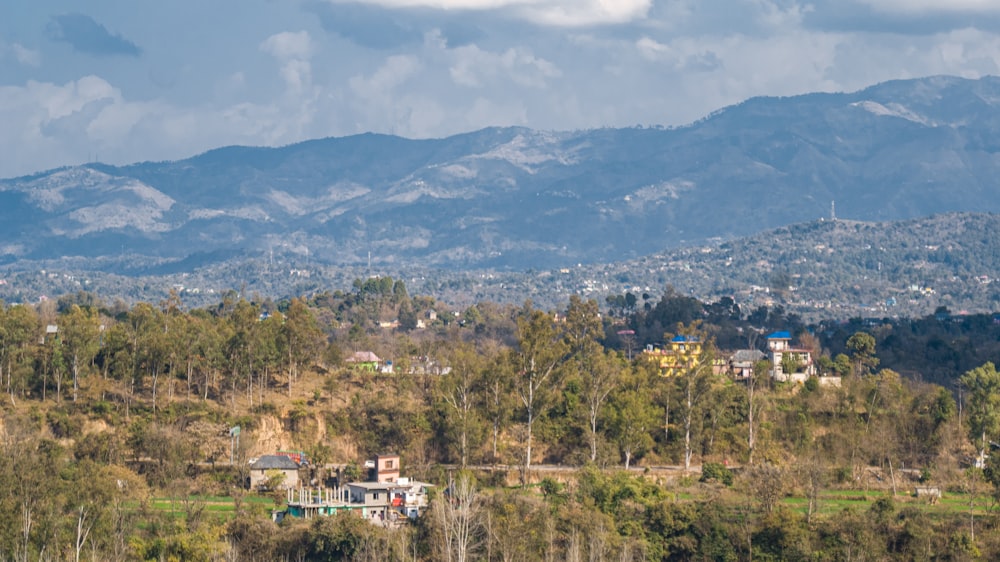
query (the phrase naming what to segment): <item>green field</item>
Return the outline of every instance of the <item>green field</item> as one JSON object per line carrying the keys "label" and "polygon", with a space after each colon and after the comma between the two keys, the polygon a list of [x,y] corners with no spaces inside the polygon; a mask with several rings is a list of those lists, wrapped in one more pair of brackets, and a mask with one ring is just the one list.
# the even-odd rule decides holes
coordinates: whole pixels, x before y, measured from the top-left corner
{"label": "green field", "polygon": [[[233,497],[223,496],[190,496],[186,498],[154,497],[151,502],[150,506],[152,510],[176,517],[184,517],[190,511],[199,511],[220,518],[231,518],[235,512],[235,503]],[[259,496],[249,496],[243,498],[244,508],[255,513],[269,513],[275,506],[273,499]]]}
{"label": "green field", "polygon": [[[893,497],[890,491],[839,490],[820,493],[816,513],[822,516],[835,514],[847,510],[860,511],[870,509],[877,500],[884,498],[892,498],[896,509],[915,508],[929,514],[937,515],[969,513],[969,496],[959,493],[943,493],[942,498],[935,503],[923,498],[917,498],[913,495],[901,493]],[[780,503],[803,514],[808,511],[808,499],[804,497],[785,497]],[[984,494],[975,499],[975,515],[986,515],[990,505],[990,498]]]}

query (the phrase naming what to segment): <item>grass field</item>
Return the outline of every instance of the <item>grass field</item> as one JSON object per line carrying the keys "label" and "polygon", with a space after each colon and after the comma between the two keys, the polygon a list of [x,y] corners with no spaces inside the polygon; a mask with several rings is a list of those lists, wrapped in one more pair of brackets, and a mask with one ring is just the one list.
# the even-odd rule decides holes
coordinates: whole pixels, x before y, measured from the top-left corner
{"label": "grass field", "polygon": [[[894,498],[890,491],[839,490],[841,491],[828,491],[820,494],[817,508],[818,515],[832,515],[847,510],[867,510],[879,499],[892,497],[897,510],[906,507],[913,507],[933,515],[942,515],[969,512],[969,498],[966,494],[952,493],[944,493],[941,499],[935,503],[923,498],[917,498],[910,494],[897,494]],[[785,497],[781,503],[801,513],[806,513],[808,509],[808,499],[804,497]],[[980,515],[985,514],[990,504],[990,498],[984,494],[975,499],[975,514]]]}
{"label": "grass field", "polygon": [[[190,496],[186,498],[154,497],[151,502],[151,508],[156,511],[176,517],[185,517],[189,510],[198,510],[208,515],[220,518],[231,518],[235,512],[235,503],[233,498],[224,496]],[[246,509],[261,513],[268,513],[276,505],[271,498],[256,496],[247,496],[242,500]]]}

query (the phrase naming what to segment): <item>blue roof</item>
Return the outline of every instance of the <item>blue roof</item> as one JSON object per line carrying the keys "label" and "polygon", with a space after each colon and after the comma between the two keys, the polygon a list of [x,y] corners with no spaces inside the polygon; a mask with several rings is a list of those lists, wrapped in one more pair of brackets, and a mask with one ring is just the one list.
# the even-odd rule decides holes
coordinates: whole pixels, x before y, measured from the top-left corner
{"label": "blue roof", "polygon": [[680,343],[684,343],[689,342],[694,343],[700,340],[696,337],[692,336],[690,337],[682,335],[678,335],[673,338],[670,342]]}
{"label": "blue roof", "polygon": [[767,339],[791,339],[790,332],[786,331],[777,331],[767,336]]}

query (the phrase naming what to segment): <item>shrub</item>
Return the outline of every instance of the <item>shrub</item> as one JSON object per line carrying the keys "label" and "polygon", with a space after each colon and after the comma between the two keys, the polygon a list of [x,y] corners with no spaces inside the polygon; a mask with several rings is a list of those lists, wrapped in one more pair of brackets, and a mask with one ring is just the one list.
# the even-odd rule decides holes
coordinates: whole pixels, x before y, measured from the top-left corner
{"label": "shrub", "polygon": [[699,481],[706,482],[713,480],[717,481],[727,486],[731,486],[733,482],[733,477],[732,473],[727,467],[720,463],[705,462],[702,467],[702,475]]}
{"label": "shrub", "polygon": [[812,393],[818,390],[820,386],[818,377],[814,376],[809,376],[811,377],[807,378],[804,384],[804,390],[810,393]]}

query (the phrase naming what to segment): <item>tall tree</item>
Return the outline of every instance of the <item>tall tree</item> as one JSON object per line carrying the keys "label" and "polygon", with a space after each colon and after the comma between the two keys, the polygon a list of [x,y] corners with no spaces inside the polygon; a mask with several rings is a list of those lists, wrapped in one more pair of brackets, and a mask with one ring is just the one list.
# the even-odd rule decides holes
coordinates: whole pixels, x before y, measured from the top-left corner
{"label": "tall tree", "polygon": [[701,352],[692,358],[690,363],[675,378],[676,389],[674,393],[679,403],[679,414],[682,420],[684,432],[684,460],[685,470],[690,470],[693,453],[693,439],[694,423],[700,414],[703,398],[711,391],[712,381],[712,365],[713,353],[709,344],[705,339],[705,335],[695,324],[680,326],[678,332],[690,340],[701,342]]}
{"label": "tall tree", "polygon": [[83,309],[74,303],[61,318],[59,324],[60,340],[65,350],[64,355],[68,358],[73,378],[73,401],[76,402],[78,398],[80,373],[81,366],[90,364],[99,350],[100,318],[94,309]]}
{"label": "tall tree", "polygon": [[474,560],[484,541],[483,502],[470,475],[463,472],[455,479],[450,480],[447,495],[442,494],[433,501],[432,514],[440,534],[440,540],[437,559],[449,562],[466,562]]}
{"label": "tall tree", "polygon": [[879,361],[875,356],[876,344],[875,338],[870,334],[858,331],[847,340],[846,345],[847,349],[851,351],[851,358],[855,367],[855,374],[859,376],[869,374],[878,365]]}
{"label": "tall tree", "polygon": [[15,305],[6,310],[3,320],[3,356],[5,381],[6,389],[13,404],[16,392],[24,393],[27,389],[27,380],[30,372],[31,352],[32,347],[36,345],[42,332],[39,318],[37,313],[32,307],[25,305]]}
{"label": "tall tree", "polygon": [[288,392],[291,397],[293,381],[297,379],[300,366],[316,359],[326,342],[326,338],[312,312],[301,299],[293,298],[285,315],[284,322],[281,328],[281,339],[286,356],[288,371]]}
{"label": "tall tree", "polygon": [[597,339],[603,334],[597,301],[592,300],[584,301],[574,294],[570,299],[566,317],[566,339],[571,355],[570,363],[581,380],[581,395],[586,411],[590,445],[590,460],[595,461],[597,457],[598,433],[598,424],[603,407],[616,386],[622,370],[622,362],[616,354],[606,354]]}
{"label": "tall tree", "polygon": [[988,362],[983,365],[967,372],[960,378],[960,383],[967,390],[966,407],[970,438],[974,442],[979,442],[981,459],[985,458],[985,454],[989,443],[987,438],[997,436],[1000,432],[1000,375],[992,362]]}
{"label": "tall tree", "polygon": [[514,408],[515,399],[513,390],[514,380],[513,362],[506,353],[502,353],[498,350],[491,354],[493,360],[489,362],[483,374],[484,400],[484,412],[490,426],[491,438],[491,452],[490,461],[495,464],[499,459],[499,439],[502,432],[511,418],[511,412]]}
{"label": "tall tree", "polygon": [[765,359],[754,363],[751,374],[746,380],[747,432],[748,458],[748,464],[753,465],[755,453],[759,436],[758,430],[760,425],[760,415],[763,408],[763,401],[762,390],[767,381],[769,364]]}
{"label": "tall tree", "polygon": [[618,446],[624,460],[624,466],[627,471],[630,467],[633,460],[653,445],[652,430],[657,425],[658,412],[649,398],[649,390],[639,377],[632,375],[627,383],[622,385],[613,397],[610,403],[609,427],[615,442]]}
{"label": "tall tree", "polygon": [[590,440],[590,461],[596,461],[598,447],[599,423],[603,414],[603,410],[610,396],[618,386],[620,378],[625,367],[620,356],[613,352],[603,352],[599,350],[589,350],[590,357],[586,358],[582,363],[581,378],[582,386],[581,391],[587,415],[588,429]]}
{"label": "tall tree", "polygon": [[518,322],[517,336],[517,348],[513,355],[515,370],[515,390],[523,406],[526,420],[526,443],[523,479],[527,481],[532,459],[533,426],[549,396],[549,390],[554,384],[558,367],[564,362],[567,352],[567,345],[556,329],[552,316],[538,310],[532,310],[529,305]]}
{"label": "tall tree", "polygon": [[448,427],[457,442],[458,454],[462,469],[467,466],[470,448],[475,445],[479,434],[480,420],[478,414],[481,394],[483,390],[483,376],[486,361],[490,358],[481,355],[471,344],[459,343],[448,352],[448,366],[450,370],[441,380],[439,386],[439,396],[445,407]]}

